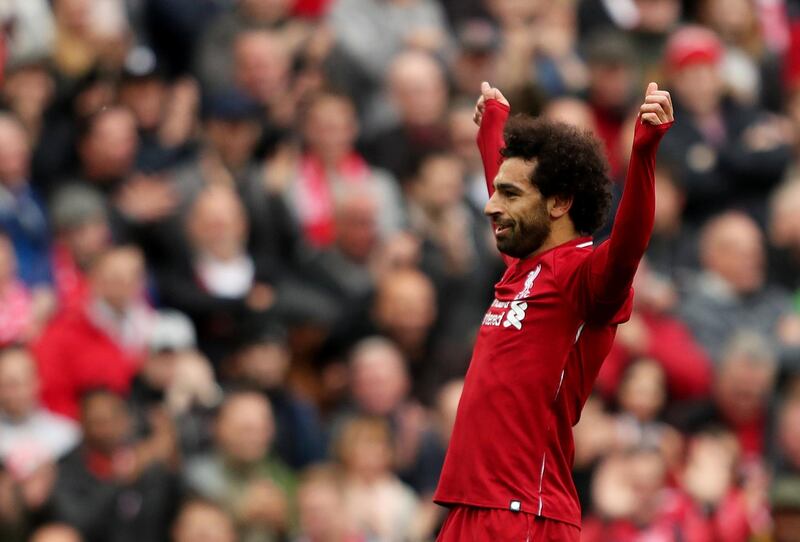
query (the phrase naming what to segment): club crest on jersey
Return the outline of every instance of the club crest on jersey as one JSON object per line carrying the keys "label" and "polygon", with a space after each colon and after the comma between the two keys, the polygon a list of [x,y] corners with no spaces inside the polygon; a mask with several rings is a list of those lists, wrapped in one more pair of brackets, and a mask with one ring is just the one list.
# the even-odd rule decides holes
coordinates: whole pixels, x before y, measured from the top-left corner
{"label": "club crest on jersey", "polygon": [[[525,318],[528,304],[524,299],[528,297],[536,279],[541,271],[541,265],[538,265],[534,270],[528,273],[522,289],[511,302],[505,302],[495,299],[489,311],[485,316],[483,321],[483,325],[492,326],[499,326],[521,330],[523,321]],[[491,310],[503,309],[503,312],[496,313]]]}

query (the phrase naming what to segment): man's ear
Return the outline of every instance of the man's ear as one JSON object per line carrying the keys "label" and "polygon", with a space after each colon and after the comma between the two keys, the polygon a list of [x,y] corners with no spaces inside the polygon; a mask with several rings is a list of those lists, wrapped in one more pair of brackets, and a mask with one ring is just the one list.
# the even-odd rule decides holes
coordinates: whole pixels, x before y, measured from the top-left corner
{"label": "man's ear", "polygon": [[556,195],[548,198],[547,203],[549,214],[552,219],[557,219],[567,214],[572,206],[573,200],[572,196],[560,196]]}

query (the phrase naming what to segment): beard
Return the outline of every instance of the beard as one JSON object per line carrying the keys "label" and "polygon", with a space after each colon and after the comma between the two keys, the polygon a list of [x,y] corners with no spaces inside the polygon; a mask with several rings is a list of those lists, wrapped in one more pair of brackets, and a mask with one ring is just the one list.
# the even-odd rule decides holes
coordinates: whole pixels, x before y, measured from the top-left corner
{"label": "beard", "polygon": [[496,238],[496,244],[499,251],[504,254],[514,258],[521,259],[530,255],[541,247],[551,232],[551,225],[546,203],[543,201],[537,205],[527,214],[514,221],[510,227],[508,235]]}

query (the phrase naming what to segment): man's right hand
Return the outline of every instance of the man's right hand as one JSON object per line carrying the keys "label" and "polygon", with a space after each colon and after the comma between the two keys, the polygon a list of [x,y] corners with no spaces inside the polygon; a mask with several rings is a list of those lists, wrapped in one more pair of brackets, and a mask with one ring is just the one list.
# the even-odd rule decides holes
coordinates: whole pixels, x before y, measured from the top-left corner
{"label": "man's right hand", "polygon": [[506,106],[510,106],[508,101],[498,89],[492,86],[487,82],[483,82],[481,85],[481,95],[476,104],[473,119],[476,124],[480,127],[485,108],[486,101],[490,99],[495,99]]}

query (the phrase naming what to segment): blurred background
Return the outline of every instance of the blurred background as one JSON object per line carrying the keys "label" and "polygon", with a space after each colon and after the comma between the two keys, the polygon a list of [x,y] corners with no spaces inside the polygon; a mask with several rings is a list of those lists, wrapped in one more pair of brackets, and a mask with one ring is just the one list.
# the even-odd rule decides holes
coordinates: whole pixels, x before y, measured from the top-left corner
{"label": "blurred background", "polygon": [[0,4],[4,66],[0,105],[0,540],[45,542],[381,542],[433,540],[447,511],[431,503],[478,326],[503,269],[482,210],[487,198],[472,116],[481,81],[490,81],[509,97],[514,110],[571,123],[597,134],[607,153],[616,196],[622,189],[636,112],[648,80],[672,92],[677,117],[658,154],[656,224],[646,261],[637,275],[634,317],[620,331],[576,431],[575,477],[584,512],[583,540],[590,542],[800,541],[800,1],[784,0],[3,0]]}

